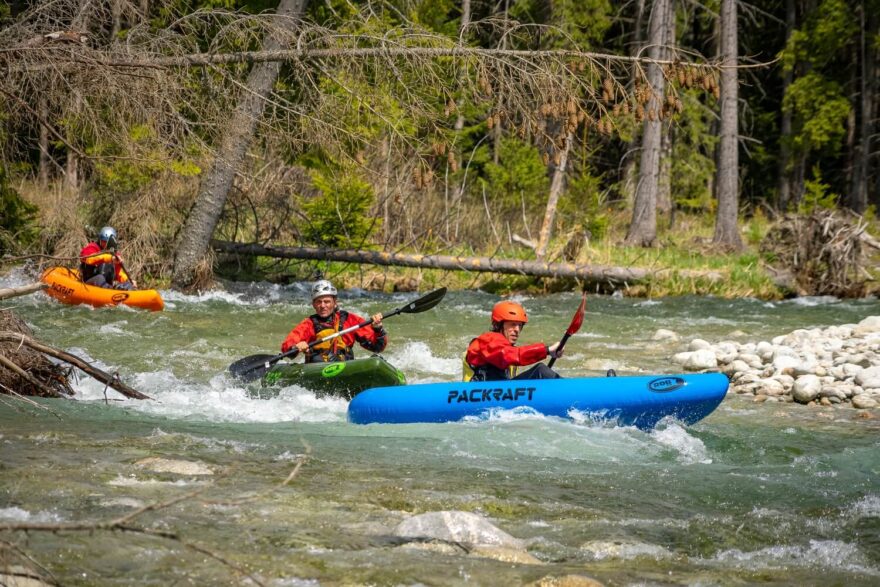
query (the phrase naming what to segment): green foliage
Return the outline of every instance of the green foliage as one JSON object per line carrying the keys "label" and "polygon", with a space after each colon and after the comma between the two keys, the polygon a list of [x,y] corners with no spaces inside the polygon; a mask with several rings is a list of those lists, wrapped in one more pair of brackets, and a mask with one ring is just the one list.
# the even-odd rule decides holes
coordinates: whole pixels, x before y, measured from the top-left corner
{"label": "green foliage", "polygon": [[488,146],[478,147],[474,162],[483,164],[483,182],[492,201],[508,208],[519,209],[523,199],[528,207],[542,204],[549,188],[549,180],[546,174],[546,168],[536,147],[514,138],[505,137],[500,142],[497,164],[492,161]]}
{"label": "green foliage", "polygon": [[835,58],[852,40],[858,29],[856,18],[844,0],[823,0],[807,20],[805,27],[792,33],[782,55],[784,68],[791,71],[798,62],[809,62],[818,67],[823,67]]}
{"label": "green foliage", "polygon": [[694,211],[707,210],[712,206],[713,200],[709,187],[715,171],[714,151],[719,138],[711,129],[713,114],[700,101],[696,91],[691,90],[682,95],[683,109],[673,130],[674,136],[671,158],[670,178],[673,197],[676,206]]}
{"label": "green foliage", "polygon": [[793,81],[784,97],[783,108],[796,114],[800,123],[799,131],[793,136],[793,147],[800,151],[806,151],[827,148],[834,152],[839,148],[846,132],[845,123],[850,111],[851,106],[840,85],[836,82],[825,78],[817,72],[813,71]]}
{"label": "green foliage", "polygon": [[344,172],[337,174],[322,170],[313,172],[313,184],[322,194],[303,205],[304,211],[309,220],[308,224],[302,228],[302,236],[306,242],[321,246],[339,248],[362,248],[370,235],[379,224],[379,219],[367,217],[374,200],[374,196],[371,186],[365,181]]}
{"label": "green foliage", "polygon": [[606,207],[604,195],[602,189],[602,178],[592,174],[586,166],[578,166],[569,181],[567,192],[560,201],[557,217],[563,219],[571,226],[579,225],[588,232],[593,240],[602,240],[607,234],[610,221],[609,217],[604,211]]}
{"label": "green foliage", "polygon": [[817,165],[813,167],[813,178],[805,181],[805,190],[804,197],[800,204],[799,211],[802,213],[808,214],[817,208],[828,209],[834,209],[839,198],[839,196],[831,191],[829,185],[823,182],[820,167]]}
{"label": "green foliage", "polygon": [[612,23],[613,12],[609,0],[557,0],[551,3],[540,0],[517,0],[510,5],[510,17],[523,23],[550,24],[553,28],[547,29],[542,40],[542,48],[571,48],[574,44],[584,48],[595,47],[601,42]]}
{"label": "green foliage", "polygon": [[26,245],[34,241],[38,233],[34,223],[36,216],[37,208],[22,199],[14,188],[10,186],[5,167],[0,166],[0,255],[12,250],[17,245]]}

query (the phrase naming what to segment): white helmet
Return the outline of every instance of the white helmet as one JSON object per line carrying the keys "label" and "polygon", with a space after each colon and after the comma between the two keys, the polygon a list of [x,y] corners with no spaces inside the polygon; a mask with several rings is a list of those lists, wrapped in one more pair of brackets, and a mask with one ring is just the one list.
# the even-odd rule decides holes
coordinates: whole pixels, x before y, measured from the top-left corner
{"label": "white helmet", "polygon": [[115,248],[117,241],[117,233],[114,228],[109,226],[105,226],[99,231],[98,240],[99,244],[101,243],[105,243],[104,247],[111,248]]}
{"label": "white helmet", "polygon": [[337,290],[329,280],[319,280],[311,287],[312,300],[322,296],[337,296]]}

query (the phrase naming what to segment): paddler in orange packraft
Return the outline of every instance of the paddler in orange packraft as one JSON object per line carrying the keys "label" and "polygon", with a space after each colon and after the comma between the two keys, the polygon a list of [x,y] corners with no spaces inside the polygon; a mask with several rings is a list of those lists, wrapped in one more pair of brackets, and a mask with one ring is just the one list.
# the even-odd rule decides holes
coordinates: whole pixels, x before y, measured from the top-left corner
{"label": "paddler in orange packraft", "polygon": [[[528,320],[527,314],[522,306],[516,302],[502,301],[494,306],[491,314],[492,330],[472,340],[467,350],[464,361],[464,381],[482,381],[540,379],[551,379],[561,377],[541,360],[549,356],[555,358],[561,357],[563,353],[559,341],[549,346],[543,343],[537,343],[519,347],[515,346],[521,332]],[[516,373],[516,367],[530,365],[537,362],[535,366],[519,374]]]}
{"label": "paddler in orange packraft", "polygon": [[108,225],[101,229],[95,242],[88,243],[80,252],[80,268],[81,280],[86,284],[104,288],[131,290],[137,287],[125,270],[120,257],[116,251],[118,244],[116,230]]}
{"label": "paddler in orange packraft", "polygon": [[305,355],[306,362],[334,362],[354,359],[353,346],[356,341],[366,350],[376,353],[382,352],[387,344],[387,336],[382,323],[382,314],[378,313],[372,316],[372,324],[337,337],[309,348],[310,343],[364,322],[363,318],[356,314],[339,309],[337,302],[337,289],[328,280],[320,280],[314,284],[311,290],[312,303],[315,313],[302,321],[288,334],[281,347],[283,354],[296,347]]}

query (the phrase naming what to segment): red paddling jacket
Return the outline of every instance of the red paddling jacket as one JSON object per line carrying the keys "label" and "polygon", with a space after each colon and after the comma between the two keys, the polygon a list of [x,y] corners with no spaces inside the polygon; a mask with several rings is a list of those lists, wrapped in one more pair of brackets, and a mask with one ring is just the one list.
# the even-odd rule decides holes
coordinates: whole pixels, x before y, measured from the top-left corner
{"label": "red paddling jacket", "polygon": [[[350,360],[354,358],[352,347],[356,341],[366,350],[376,353],[382,352],[387,344],[387,336],[384,328],[377,329],[371,325],[353,331],[316,346],[306,353],[306,362],[329,362]],[[288,334],[281,347],[282,352],[289,352],[300,340],[310,343],[318,339],[361,323],[365,320],[356,314],[341,310],[337,310],[326,319],[321,318],[315,313],[302,321]]]}
{"label": "red paddling jacket", "polygon": [[112,263],[114,267],[115,276],[114,283],[124,283],[129,281],[129,277],[123,268],[118,256],[114,253],[103,251],[99,245],[95,242],[90,242],[80,251],[82,281],[84,282],[97,274],[99,266],[106,263]]}
{"label": "red paddling jacket", "polygon": [[[502,333],[492,331],[483,334],[473,340],[468,347],[465,359],[465,380],[483,381],[506,380],[515,377],[517,366],[526,366],[542,360],[548,356],[548,347],[542,343],[536,343],[519,347],[512,345]],[[469,375],[467,367],[474,372]]]}

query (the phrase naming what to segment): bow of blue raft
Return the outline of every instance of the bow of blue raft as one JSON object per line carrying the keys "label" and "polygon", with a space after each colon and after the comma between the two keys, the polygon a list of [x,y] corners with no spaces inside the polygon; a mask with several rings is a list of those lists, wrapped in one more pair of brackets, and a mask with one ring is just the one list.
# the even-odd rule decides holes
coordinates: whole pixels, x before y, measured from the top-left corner
{"label": "bow of blue raft", "polygon": [[720,373],[576,378],[477,382],[455,382],[420,384],[406,384],[403,374],[379,356],[342,363],[307,365],[281,365],[271,370],[264,380],[264,385],[298,383],[322,395],[329,394],[351,399],[348,408],[348,421],[359,424],[382,423],[436,423],[457,421],[467,417],[484,417],[496,410],[529,409],[548,416],[584,418],[647,429],[653,428],[660,420],[670,417],[690,425],[708,416],[721,403],[728,389],[728,378]]}

